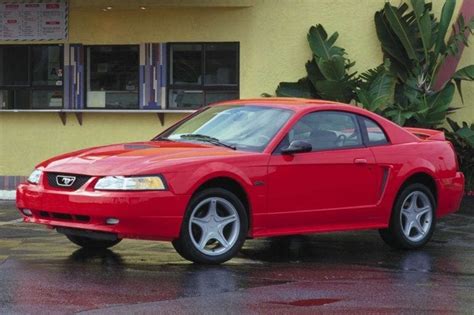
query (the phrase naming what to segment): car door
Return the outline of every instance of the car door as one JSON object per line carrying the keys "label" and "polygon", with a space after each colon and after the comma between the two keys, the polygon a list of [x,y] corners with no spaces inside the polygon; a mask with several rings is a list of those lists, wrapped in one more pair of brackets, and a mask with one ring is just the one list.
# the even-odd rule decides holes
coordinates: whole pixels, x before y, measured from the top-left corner
{"label": "car door", "polygon": [[[317,111],[304,116],[295,124],[271,156],[269,163],[268,192],[268,199],[269,229],[276,229],[302,231],[307,231],[339,228],[344,229],[364,225],[373,218],[378,196],[378,177],[374,166],[375,160],[371,150],[364,145],[363,138],[356,115],[341,111]],[[312,147],[312,152],[289,154],[282,154],[282,149],[295,140],[301,140],[309,142]]]}

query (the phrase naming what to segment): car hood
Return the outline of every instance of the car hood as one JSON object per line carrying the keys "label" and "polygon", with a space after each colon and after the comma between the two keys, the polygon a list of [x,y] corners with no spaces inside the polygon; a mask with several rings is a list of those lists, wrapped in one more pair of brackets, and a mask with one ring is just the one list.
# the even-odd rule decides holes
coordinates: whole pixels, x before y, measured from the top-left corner
{"label": "car hood", "polygon": [[74,152],[55,157],[40,164],[38,167],[44,167],[44,171],[77,174],[81,174],[94,176],[117,175],[124,175],[149,174],[154,172],[158,169],[162,170],[177,164],[198,162],[204,159],[210,160],[218,158],[229,157],[248,154],[248,152],[233,150],[228,148],[204,144],[182,142],[156,141],[150,142],[137,142],[97,147]]}

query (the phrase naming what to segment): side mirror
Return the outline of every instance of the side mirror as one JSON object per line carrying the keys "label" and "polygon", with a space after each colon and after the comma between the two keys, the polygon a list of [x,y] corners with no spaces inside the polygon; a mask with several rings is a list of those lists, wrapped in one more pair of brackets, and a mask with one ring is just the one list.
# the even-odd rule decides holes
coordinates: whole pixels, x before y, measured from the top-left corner
{"label": "side mirror", "polygon": [[312,152],[312,145],[306,141],[302,140],[293,140],[287,148],[282,149],[282,154],[288,155],[298,153]]}

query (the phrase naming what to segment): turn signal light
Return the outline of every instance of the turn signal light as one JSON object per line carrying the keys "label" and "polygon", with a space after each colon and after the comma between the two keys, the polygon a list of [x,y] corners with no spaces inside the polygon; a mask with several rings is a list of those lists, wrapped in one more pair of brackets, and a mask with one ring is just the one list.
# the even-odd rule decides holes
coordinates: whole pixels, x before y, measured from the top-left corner
{"label": "turn signal light", "polygon": [[22,213],[27,216],[31,217],[33,214],[31,210],[29,209],[22,209]]}
{"label": "turn signal light", "polygon": [[111,225],[115,225],[119,223],[119,219],[113,218],[107,218],[106,220],[106,224]]}

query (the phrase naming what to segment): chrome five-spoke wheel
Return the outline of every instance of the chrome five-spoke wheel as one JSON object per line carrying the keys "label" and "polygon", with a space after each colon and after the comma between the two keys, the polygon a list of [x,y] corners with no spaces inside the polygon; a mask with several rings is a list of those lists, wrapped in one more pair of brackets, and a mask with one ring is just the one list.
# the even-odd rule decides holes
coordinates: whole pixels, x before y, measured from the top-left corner
{"label": "chrome five-spoke wheel", "polygon": [[382,239],[389,245],[398,249],[415,249],[423,246],[431,239],[436,223],[436,218],[435,214],[436,206],[435,198],[433,195],[434,190],[430,189],[426,185],[419,183],[413,183],[404,187],[398,196],[393,207],[390,222],[387,228],[379,230]]}
{"label": "chrome five-spoke wheel", "polygon": [[413,191],[404,200],[400,214],[400,223],[402,227],[402,231],[406,238],[413,242],[417,242],[424,238],[425,235],[429,232],[432,221],[432,205],[427,195],[420,191]]}
{"label": "chrome five-spoke wheel", "polygon": [[247,212],[242,199],[238,197],[232,192],[228,190],[220,188],[208,188],[197,193],[191,199],[188,205],[181,229],[180,237],[172,242],[175,249],[182,257],[197,263],[210,264],[218,264],[226,261],[235,256],[242,246],[247,236],[248,228],[248,221]]}
{"label": "chrome five-spoke wheel", "polygon": [[228,251],[236,242],[239,234],[240,226],[240,220],[236,209],[228,200],[218,197],[211,197],[203,200],[195,206],[192,212],[188,227],[189,229],[189,234],[194,245],[198,250],[204,254],[213,256],[222,254]]}

